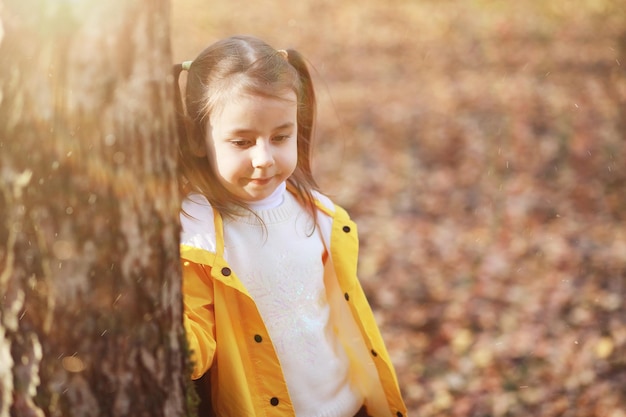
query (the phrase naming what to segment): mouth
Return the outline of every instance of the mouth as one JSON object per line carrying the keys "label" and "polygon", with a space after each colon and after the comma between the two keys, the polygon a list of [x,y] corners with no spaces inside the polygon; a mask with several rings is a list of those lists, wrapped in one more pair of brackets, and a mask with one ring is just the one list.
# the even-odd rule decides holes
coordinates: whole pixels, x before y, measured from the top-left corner
{"label": "mouth", "polygon": [[265,185],[269,183],[272,179],[274,177],[269,177],[265,178],[251,178],[249,182],[252,184],[262,186],[260,185]]}

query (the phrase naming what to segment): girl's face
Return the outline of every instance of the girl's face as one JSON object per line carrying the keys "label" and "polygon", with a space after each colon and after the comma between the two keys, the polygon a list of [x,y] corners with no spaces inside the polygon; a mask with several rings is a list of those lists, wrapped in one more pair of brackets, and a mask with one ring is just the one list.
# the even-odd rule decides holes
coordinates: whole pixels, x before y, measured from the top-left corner
{"label": "girl's face", "polygon": [[274,190],[294,172],[297,162],[297,97],[292,90],[275,98],[256,96],[240,92],[235,93],[210,115],[207,128],[206,144],[209,158],[213,160],[220,181],[233,196],[245,202],[259,201],[271,195]]}

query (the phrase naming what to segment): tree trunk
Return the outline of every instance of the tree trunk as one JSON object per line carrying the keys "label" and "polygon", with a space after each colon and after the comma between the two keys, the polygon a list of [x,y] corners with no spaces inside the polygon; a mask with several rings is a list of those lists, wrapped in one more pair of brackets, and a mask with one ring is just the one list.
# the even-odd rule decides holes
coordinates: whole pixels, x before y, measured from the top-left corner
{"label": "tree trunk", "polygon": [[186,414],[187,365],[183,331],[178,246],[179,225],[178,218],[179,202],[176,180],[176,146],[170,73],[169,8],[168,0],[0,0],[0,341],[0,416],[116,416],[181,416]]}

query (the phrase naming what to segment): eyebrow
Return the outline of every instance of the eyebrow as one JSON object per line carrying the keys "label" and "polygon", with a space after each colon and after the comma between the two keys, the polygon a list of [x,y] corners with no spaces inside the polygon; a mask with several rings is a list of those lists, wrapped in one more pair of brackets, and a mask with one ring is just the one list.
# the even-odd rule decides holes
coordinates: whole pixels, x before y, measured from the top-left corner
{"label": "eyebrow", "polygon": [[[231,131],[230,130],[230,134],[243,134],[256,133],[254,129],[235,129]],[[292,122],[287,122],[274,128],[272,131],[276,131],[283,130],[288,128],[292,128],[295,124]]]}

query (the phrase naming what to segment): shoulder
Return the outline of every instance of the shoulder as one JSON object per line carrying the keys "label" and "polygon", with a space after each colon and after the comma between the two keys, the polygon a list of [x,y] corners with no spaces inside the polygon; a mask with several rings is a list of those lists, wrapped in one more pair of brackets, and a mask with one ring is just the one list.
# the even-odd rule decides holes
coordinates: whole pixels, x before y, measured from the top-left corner
{"label": "shoulder", "polygon": [[334,215],[335,209],[335,205],[331,199],[325,195],[318,191],[312,191],[312,195],[316,202],[317,206],[321,211],[330,216]]}
{"label": "shoulder", "polygon": [[349,214],[340,206],[336,204],[327,196],[317,191],[313,191],[312,194],[316,202],[319,211],[334,220],[345,219],[349,219]]}
{"label": "shoulder", "polygon": [[189,246],[214,252],[216,247],[215,240],[215,234],[214,215],[212,206],[204,196],[195,193],[189,195],[184,198],[180,215],[181,229],[181,245]]}
{"label": "shoulder", "polygon": [[356,226],[345,209],[335,203],[328,197],[318,192],[312,192],[316,205],[320,214],[317,219],[317,223],[319,227],[323,238],[328,248],[330,247],[331,237],[333,230],[345,230],[344,227],[348,225],[350,231],[352,228],[356,233]]}

